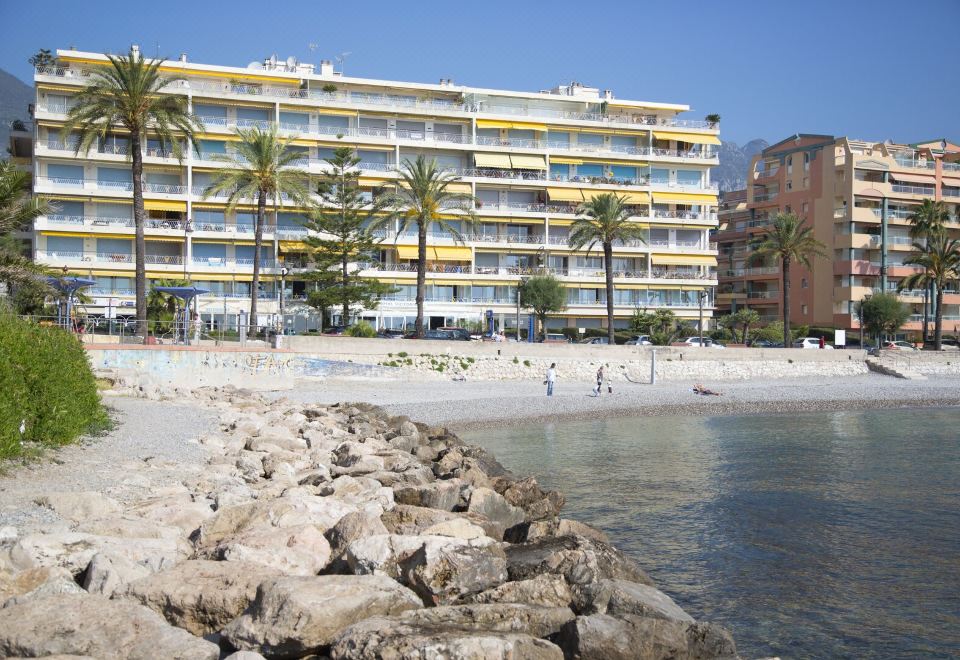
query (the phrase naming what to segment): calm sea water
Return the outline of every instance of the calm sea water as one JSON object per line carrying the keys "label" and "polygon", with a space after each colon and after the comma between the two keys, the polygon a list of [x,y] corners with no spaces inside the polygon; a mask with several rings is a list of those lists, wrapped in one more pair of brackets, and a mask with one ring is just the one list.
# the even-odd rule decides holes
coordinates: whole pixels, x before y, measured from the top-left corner
{"label": "calm sea water", "polygon": [[616,545],[636,558],[662,588],[693,616],[723,624],[732,631],[743,656],[776,655],[793,658],[960,657],[960,411],[954,408],[734,417],[647,417],[522,426],[462,434],[465,440],[487,447],[513,472],[535,474],[543,484],[567,494],[566,515],[604,528]]}

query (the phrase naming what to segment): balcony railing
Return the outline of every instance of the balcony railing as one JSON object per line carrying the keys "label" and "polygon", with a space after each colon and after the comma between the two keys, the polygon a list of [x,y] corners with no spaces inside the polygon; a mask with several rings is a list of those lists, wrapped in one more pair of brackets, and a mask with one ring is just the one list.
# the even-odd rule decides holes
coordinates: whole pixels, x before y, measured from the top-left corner
{"label": "balcony railing", "polygon": [[[193,256],[192,261],[192,265],[216,268],[228,268],[239,267],[252,269],[254,261],[252,257],[246,258],[208,257]],[[261,268],[268,269],[275,268],[277,263],[274,259],[261,259],[260,263]]]}
{"label": "balcony railing", "polygon": [[[135,224],[133,218],[125,218],[94,216],[86,216],[59,214],[51,214],[44,217],[49,224],[92,227],[125,228],[133,228]],[[145,229],[169,230],[183,231],[184,225],[183,221],[151,218],[145,218],[144,223]]]}
{"label": "balcony railing", "polygon": [[[122,264],[133,264],[135,260],[133,254],[108,252],[94,252],[37,250],[36,255],[38,259],[61,262],[88,262]],[[145,254],[145,263],[153,265],[183,265],[183,257],[179,255],[167,255]]]}
{"label": "balcony railing", "polygon": [[915,186],[893,183],[892,188],[893,192],[901,193],[922,195],[929,196],[933,196],[935,190],[934,186]]}
{"label": "balcony railing", "polygon": [[747,291],[747,298],[752,299],[775,299],[780,297],[780,291],[771,291]]}
{"label": "balcony railing", "polygon": [[[166,91],[213,92],[232,96],[251,97],[264,97],[276,99],[308,99],[323,103],[331,103],[380,109],[385,107],[417,109],[428,111],[443,111],[467,115],[482,114],[539,117],[637,127],[675,127],[716,130],[720,125],[704,121],[652,115],[637,115],[574,111],[541,107],[492,105],[481,99],[461,104],[458,100],[442,98],[421,98],[388,94],[376,94],[352,91],[327,92],[315,89],[303,89],[294,86],[286,87],[234,83],[226,80],[218,81],[182,80],[168,87]],[[89,69],[55,66],[35,68],[36,74],[49,77],[82,79],[90,76]]]}

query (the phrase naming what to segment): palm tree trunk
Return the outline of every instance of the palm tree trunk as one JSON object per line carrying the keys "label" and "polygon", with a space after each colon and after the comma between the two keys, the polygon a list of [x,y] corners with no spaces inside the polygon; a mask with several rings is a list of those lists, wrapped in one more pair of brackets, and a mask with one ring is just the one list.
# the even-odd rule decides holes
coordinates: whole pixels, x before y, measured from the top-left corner
{"label": "palm tree trunk", "polygon": [[613,283],[612,242],[606,240],[603,244],[606,292],[606,298],[608,333],[608,342],[611,346],[615,344],[614,315],[614,302],[613,298],[614,288]]}
{"label": "palm tree trunk", "polygon": [[262,189],[258,191],[258,197],[257,212],[255,230],[255,249],[251,290],[250,318],[249,321],[251,328],[256,327],[257,323],[257,311],[259,288],[260,264],[261,249],[263,238],[263,230],[266,208],[266,192]]}
{"label": "palm tree trunk", "polygon": [[928,339],[928,310],[929,288],[929,284],[923,287],[923,313],[922,334],[922,338],[925,343]]}
{"label": "palm tree trunk", "polygon": [[136,315],[138,322],[138,333],[142,335],[145,344],[148,336],[145,261],[145,238],[144,231],[145,215],[142,180],[143,176],[143,166],[140,136],[137,131],[132,131],[131,136],[131,142],[133,197],[135,232],[135,281]]}
{"label": "palm tree trunk", "polygon": [[936,289],[935,325],[934,346],[936,351],[941,351],[942,333],[942,309],[943,287],[937,285]]}
{"label": "palm tree trunk", "polygon": [[417,312],[415,327],[415,333],[418,338],[422,338],[425,332],[424,323],[425,274],[426,266],[426,256],[427,226],[426,222],[422,221],[418,223],[418,261],[416,298]]}
{"label": "palm tree trunk", "polygon": [[792,344],[792,337],[790,329],[790,259],[786,257],[782,259],[782,276],[783,298],[784,347],[789,348]]}

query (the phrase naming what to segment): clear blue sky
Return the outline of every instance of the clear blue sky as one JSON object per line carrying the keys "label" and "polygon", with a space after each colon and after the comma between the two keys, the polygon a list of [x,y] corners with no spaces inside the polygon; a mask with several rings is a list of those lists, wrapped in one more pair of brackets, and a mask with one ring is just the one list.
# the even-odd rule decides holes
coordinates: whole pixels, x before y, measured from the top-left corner
{"label": "clear blue sky", "polygon": [[430,82],[449,77],[462,84],[533,91],[573,80],[613,91],[620,98],[687,103],[698,118],[713,111],[722,115],[722,138],[740,143],[756,137],[774,141],[800,131],[906,142],[944,137],[960,139],[960,0],[832,0],[586,1],[391,2],[255,1],[250,0],[133,2],[44,0],[40,2],[0,1],[0,67],[29,82],[32,73],[26,59],[40,47],[119,52],[138,42],[145,53],[175,56],[186,51],[192,61],[242,66],[273,54],[316,62],[350,50],[345,69],[349,75]]}

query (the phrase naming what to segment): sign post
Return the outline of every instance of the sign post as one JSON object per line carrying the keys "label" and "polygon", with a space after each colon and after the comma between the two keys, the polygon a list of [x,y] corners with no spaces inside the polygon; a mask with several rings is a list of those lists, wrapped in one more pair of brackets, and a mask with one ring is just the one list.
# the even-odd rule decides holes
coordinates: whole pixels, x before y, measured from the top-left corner
{"label": "sign post", "polygon": [[844,329],[835,329],[835,333],[834,346],[838,348],[845,347],[845,334],[846,334]]}

